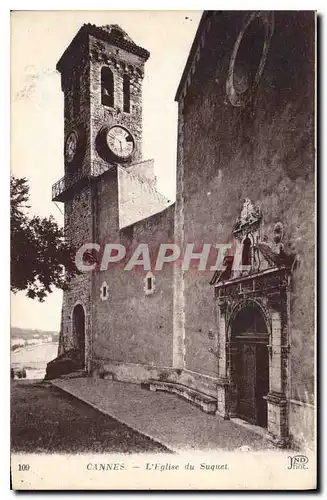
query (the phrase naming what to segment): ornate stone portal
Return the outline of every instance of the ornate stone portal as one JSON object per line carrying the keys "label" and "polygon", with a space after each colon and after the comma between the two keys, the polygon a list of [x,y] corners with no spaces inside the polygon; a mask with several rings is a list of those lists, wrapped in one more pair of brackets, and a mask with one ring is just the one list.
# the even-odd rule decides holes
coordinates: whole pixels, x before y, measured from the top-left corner
{"label": "ornate stone portal", "polygon": [[288,375],[290,286],[292,264],[295,257],[284,256],[281,243],[278,253],[265,242],[265,255],[260,250],[260,239],[262,215],[258,207],[253,206],[250,200],[245,200],[240,218],[236,221],[233,232],[236,240],[236,250],[234,256],[234,265],[230,267],[229,272],[215,278],[215,292],[218,339],[218,391],[217,414],[226,418],[239,417],[253,424],[266,428],[270,438],[277,446],[286,446],[288,441],[288,419],[289,379]]}

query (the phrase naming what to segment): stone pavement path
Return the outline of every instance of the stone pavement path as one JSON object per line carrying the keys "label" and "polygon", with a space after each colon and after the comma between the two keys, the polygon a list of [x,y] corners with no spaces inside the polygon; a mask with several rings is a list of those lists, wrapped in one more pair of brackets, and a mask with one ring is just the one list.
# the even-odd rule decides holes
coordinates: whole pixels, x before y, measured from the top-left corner
{"label": "stone pavement path", "polygon": [[59,379],[51,382],[56,386],[125,424],[160,443],[173,451],[182,452],[194,450],[203,451],[226,450],[234,450],[244,446],[249,446],[252,451],[272,448],[271,444],[265,440],[264,436],[259,435],[250,428],[245,427],[217,416],[208,414],[175,395],[169,393],[148,391],[135,384],[92,378],[76,378],[74,379]]}
{"label": "stone pavement path", "polygon": [[100,412],[89,405],[52,385],[39,381],[25,379],[11,381],[11,452],[16,453],[52,454],[57,453],[71,454],[84,453],[94,454],[139,453],[167,453],[168,449],[160,444],[110,416]]}

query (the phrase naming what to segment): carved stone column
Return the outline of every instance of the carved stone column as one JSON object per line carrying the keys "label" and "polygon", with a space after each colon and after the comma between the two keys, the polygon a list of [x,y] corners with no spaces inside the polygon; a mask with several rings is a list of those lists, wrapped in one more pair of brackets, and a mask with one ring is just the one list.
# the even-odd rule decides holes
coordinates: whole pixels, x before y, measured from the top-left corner
{"label": "carved stone column", "polygon": [[269,392],[266,397],[268,417],[268,431],[272,441],[276,445],[282,447],[286,446],[288,439],[288,414],[287,399],[285,393],[286,382],[285,377],[285,356],[288,357],[288,346],[286,342],[285,333],[287,326],[283,324],[285,304],[280,294],[269,297],[268,305],[271,311],[272,329],[271,341],[269,347],[270,358],[269,373]]}
{"label": "carved stone column", "polygon": [[237,416],[238,388],[238,384],[237,375],[239,367],[238,368],[239,358],[239,346],[237,342],[229,342],[227,347],[229,362],[229,371],[230,389],[229,393],[230,397],[229,404],[229,415],[231,418]]}
{"label": "carved stone column", "polygon": [[[174,262],[173,271],[173,350],[172,354],[173,360],[173,367],[177,369],[185,369],[185,319],[184,274],[180,261],[178,261]],[[184,126],[182,105],[180,104],[178,114],[178,139],[177,174],[177,185],[175,209],[175,242],[180,248],[184,248],[184,165],[183,152]]]}
{"label": "carved stone column", "polygon": [[282,383],[282,369],[281,358],[282,336],[282,321],[280,312],[275,310],[271,312],[272,323],[272,327],[271,344],[269,345],[270,353],[270,366],[269,368],[270,392],[281,393],[283,392]]}
{"label": "carved stone column", "polygon": [[226,302],[217,302],[217,311],[218,333],[218,348],[217,352],[218,364],[218,373],[217,396],[217,410],[216,414],[223,417],[225,419],[229,419],[229,399],[230,381],[228,375],[227,343],[226,318]]}

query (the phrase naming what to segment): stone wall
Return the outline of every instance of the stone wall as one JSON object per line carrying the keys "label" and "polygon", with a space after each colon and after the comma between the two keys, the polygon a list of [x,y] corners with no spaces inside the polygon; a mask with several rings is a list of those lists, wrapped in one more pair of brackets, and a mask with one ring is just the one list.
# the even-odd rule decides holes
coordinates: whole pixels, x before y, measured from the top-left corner
{"label": "stone wall", "polygon": [[309,448],[313,447],[316,437],[316,415],[315,408],[313,405],[306,402],[302,402],[297,400],[290,400],[289,425],[289,430],[293,445],[301,449],[307,450]]}
{"label": "stone wall", "polygon": [[74,61],[69,71],[65,70],[62,74],[62,87],[64,94],[64,141],[73,130],[77,131],[79,135],[79,143],[81,150],[78,160],[70,165],[65,162],[65,175],[77,170],[77,169],[88,175],[90,172],[91,152],[90,131],[91,124],[90,121],[90,64],[88,58],[82,58],[77,65]]}
{"label": "stone wall", "polygon": [[[90,108],[91,124],[92,164],[93,175],[100,173],[108,167],[107,162],[99,155],[97,150],[94,146],[100,129],[105,125],[110,126],[117,124],[124,126],[133,134],[136,144],[135,151],[131,159],[127,163],[136,162],[142,159],[142,83],[144,71],[144,60],[139,56],[129,53],[122,49],[113,46],[90,35],[89,49],[91,54],[90,71],[90,94],[91,104]],[[114,78],[115,107],[112,108],[101,104],[101,67],[108,66],[112,71]],[[131,108],[129,113],[123,112],[123,75],[127,73],[130,77],[130,102]]]}
{"label": "stone wall", "polygon": [[[177,261],[174,266],[174,272],[173,276],[174,284],[174,331],[173,354],[173,366],[182,370],[185,366],[185,315],[184,292],[184,271]],[[179,106],[178,115],[178,130],[177,167],[175,215],[175,242],[180,248],[184,248],[184,174],[183,151],[183,136],[184,124],[182,108],[183,107]]]}
{"label": "stone wall", "polygon": [[[233,106],[226,94],[226,83],[232,51],[246,12],[223,12],[209,16],[198,43],[198,60],[185,81],[187,88],[180,97],[179,106],[183,129],[179,136],[178,190],[183,189],[183,200],[178,201],[177,219],[183,216],[184,229],[183,234],[184,243],[226,243],[231,240],[233,226],[245,198],[260,206],[264,217],[263,232],[270,237],[274,223],[281,221],[285,228],[285,244],[299,255],[301,264],[294,275],[291,314],[291,397],[302,399],[313,394],[314,338],[314,151],[313,141],[314,83],[314,14],[307,12],[275,12],[274,30],[262,75],[251,101],[245,106]],[[207,332],[216,327],[213,303],[213,291],[209,284],[212,273],[184,272],[185,354],[186,369],[216,376],[216,359],[208,353],[212,343]]]}
{"label": "stone wall", "polygon": [[[161,366],[171,365],[172,347],[172,267],[167,268],[155,278],[157,284],[153,294],[145,294],[145,272],[139,271],[124,272],[121,266],[111,266],[106,272],[99,269],[105,243],[122,243],[131,251],[140,240],[155,247],[162,241],[166,243],[173,238],[173,208],[168,208],[169,201],[156,190],[156,180],[152,162],[142,162],[142,82],[144,74],[144,63],[149,54],[145,50],[142,57],[127,51],[92,35],[79,39],[80,44],[73,42],[66,52],[58,67],[62,74],[62,87],[65,97],[65,139],[74,129],[79,134],[79,147],[83,145],[83,151],[79,151],[78,159],[65,167],[65,175],[77,171],[82,172],[84,187],[75,183],[72,193],[66,195],[65,208],[65,228],[68,241],[77,248],[89,242],[101,245],[96,270],[82,273],[74,278],[68,291],[64,293],[60,352],[77,346],[73,333],[72,312],[77,302],[83,305],[86,317],[86,356],[89,368],[91,358],[126,362],[157,364]],[[109,127],[116,124],[124,126],[134,135],[135,151],[120,167],[103,157],[98,146],[99,131],[105,126]],[[101,71],[104,66],[111,68],[114,82],[114,107],[103,105],[101,101]],[[128,74],[130,81],[130,112],[124,112],[123,93],[123,76]],[[104,282],[109,295],[103,300],[102,291]],[[121,233],[118,228],[126,226],[125,230]],[[153,214],[158,214],[150,219],[145,219]]]}
{"label": "stone wall", "polygon": [[[107,271],[94,272],[93,283],[93,322],[94,338],[93,355],[95,366],[100,361],[105,362],[146,364],[160,366],[172,366],[173,300],[172,266],[168,265],[159,273],[153,272],[155,279],[155,289],[153,294],[145,294],[145,281],[147,273],[142,267],[136,266],[132,271],[125,271],[124,268],[132,253],[139,243],[148,243],[154,252],[160,243],[172,241],[174,228],[174,207],[169,207],[153,216],[125,228],[118,232],[118,222],[112,208],[110,214],[107,206],[113,206],[113,199],[117,194],[109,176],[102,179],[103,189],[98,189],[97,198],[98,207],[97,226],[98,242],[119,242],[127,248],[127,256],[120,264],[109,264]],[[105,281],[108,288],[108,300],[102,300],[100,290]]]}
{"label": "stone wall", "polygon": [[166,208],[171,202],[155,189],[155,184],[152,182],[148,182],[145,177],[139,177],[137,174],[137,168],[127,171],[123,168],[119,168],[119,225],[121,229],[154,214]]}
{"label": "stone wall", "polygon": [[[73,336],[73,310],[76,304],[82,304],[84,308],[85,314],[86,352],[86,359],[89,364],[91,353],[92,332],[91,315],[91,273],[85,273],[77,275],[73,278],[70,284],[69,290],[63,292],[63,300],[61,329],[62,327],[61,338],[62,346],[59,351],[66,351],[77,346],[76,340]],[[67,241],[77,249],[81,247],[84,243],[92,241],[92,199],[90,186],[86,186],[76,193],[73,199],[65,202],[65,232]]]}

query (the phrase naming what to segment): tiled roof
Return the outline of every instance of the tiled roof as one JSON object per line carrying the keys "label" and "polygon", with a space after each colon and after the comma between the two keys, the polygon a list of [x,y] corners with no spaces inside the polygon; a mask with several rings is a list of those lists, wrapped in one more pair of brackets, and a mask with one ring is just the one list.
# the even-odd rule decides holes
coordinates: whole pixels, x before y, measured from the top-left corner
{"label": "tiled roof", "polygon": [[127,34],[121,27],[115,24],[111,25],[100,26],[100,27],[91,24],[87,24],[82,27],[90,31],[89,33],[94,35],[111,43],[130,52],[140,56],[147,60],[150,54],[147,50],[137,45]]}

